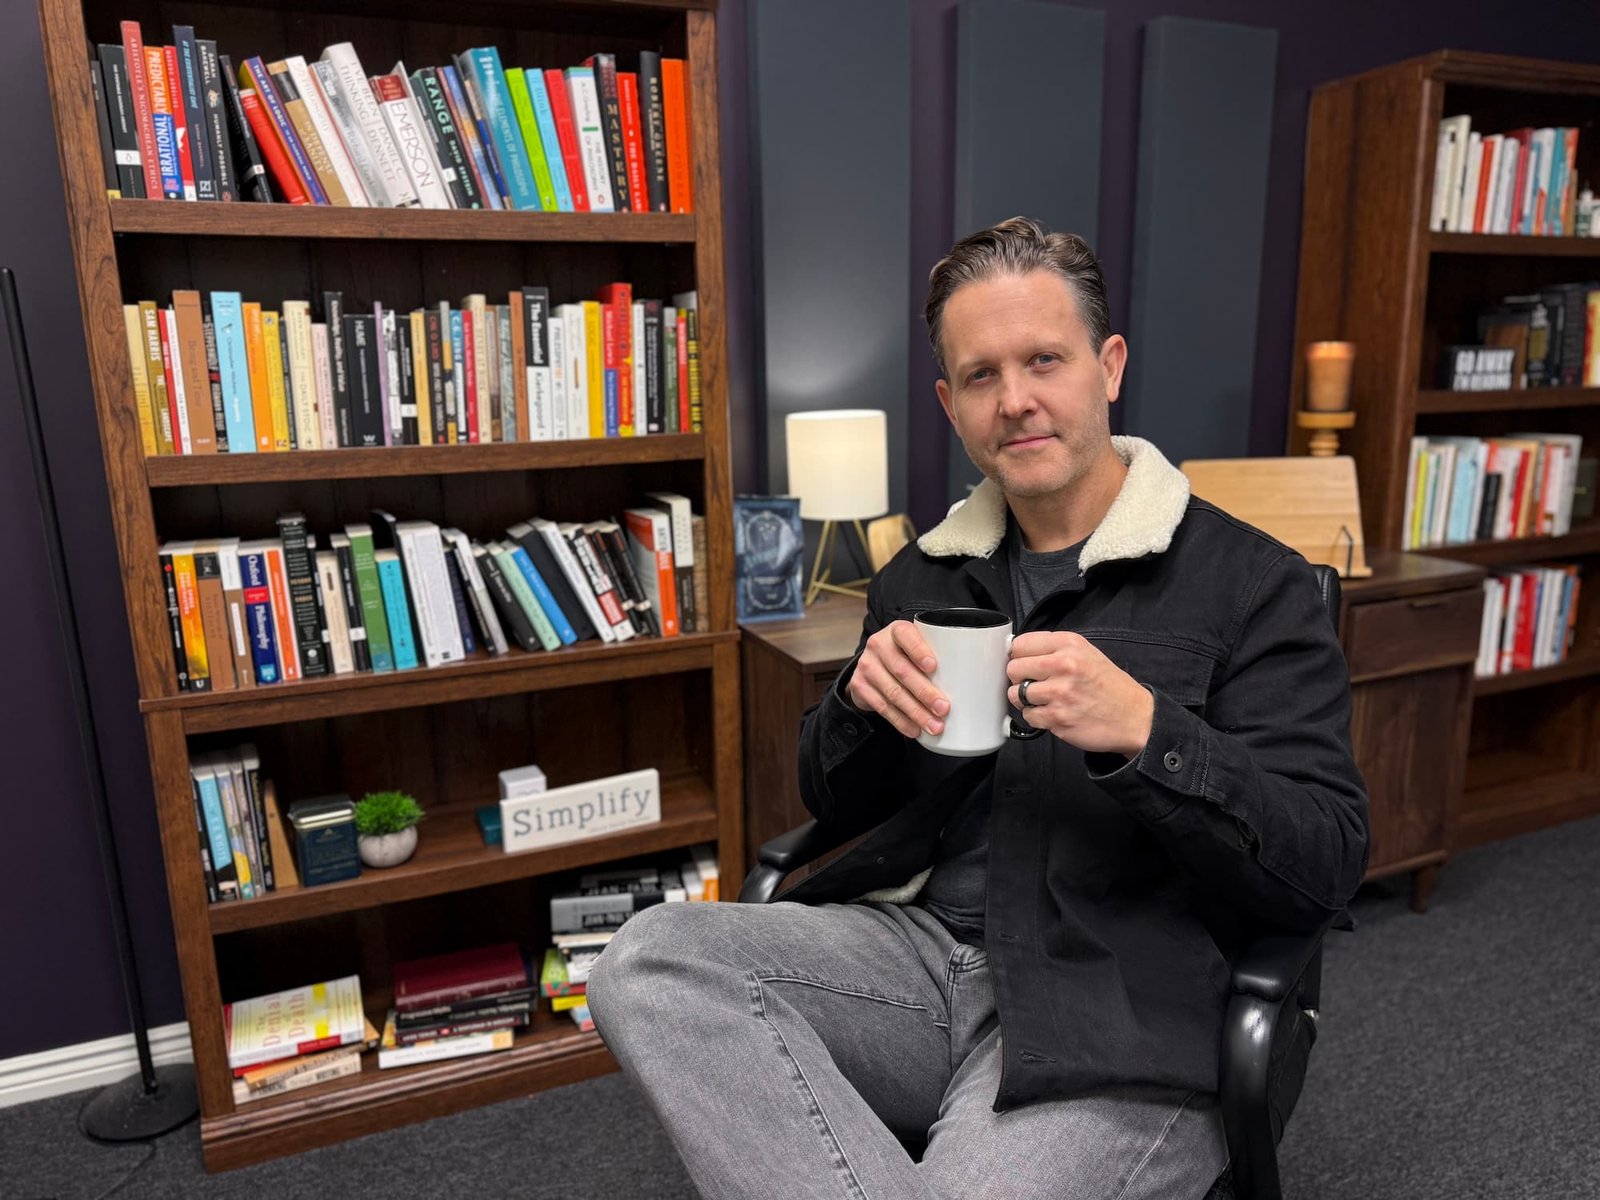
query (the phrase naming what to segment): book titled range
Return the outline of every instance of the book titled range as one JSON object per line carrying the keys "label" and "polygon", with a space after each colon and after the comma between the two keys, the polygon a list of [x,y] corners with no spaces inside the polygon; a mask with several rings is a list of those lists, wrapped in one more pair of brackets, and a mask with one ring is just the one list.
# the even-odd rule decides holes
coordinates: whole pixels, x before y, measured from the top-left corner
{"label": "book titled range", "polygon": [[1593,197],[1579,184],[1578,127],[1524,127],[1488,135],[1473,129],[1470,114],[1445,117],[1439,125],[1429,229],[1436,232],[1560,236],[1600,236],[1600,228],[1593,219]]}
{"label": "book titled range", "polygon": [[316,302],[290,299],[274,310],[231,291],[176,290],[165,308],[150,300],[124,305],[124,331],[141,439],[145,455],[272,452],[367,447],[533,442],[703,431],[697,292],[679,293],[670,302],[635,298],[630,283],[612,282],[593,299],[554,305],[545,286],[518,288],[497,304],[480,292],[405,312],[378,303],[356,308],[338,291],[323,292]]}
{"label": "book titled range", "polygon": [[1462,436],[1420,436],[1412,437],[1403,513],[1402,549],[1414,549],[1488,540],[1565,535],[1571,528],[1580,474],[1581,436],[1567,433],[1527,433],[1489,438]]}
{"label": "book titled range", "polygon": [[1485,677],[1552,666],[1565,662],[1575,641],[1581,580],[1580,569],[1576,563],[1545,563],[1498,568],[1483,581],[1484,605],[1475,675]]}
{"label": "book titled range", "polygon": [[402,521],[379,509],[370,523],[350,523],[319,541],[298,512],[278,518],[278,538],[173,541],[159,547],[178,687],[193,692],[248,688],[353,672],[384,672],[454,664],[478,654],[555,650],[590,638],[616,644],[637,637],[672,637],[710,630],[705,563],[704,518],[692,513],[687,497],[659,491],[614,519],[579,523],[533,518],[510,525],[503,538],[480,540],[427,521]]}
{"label": "book titled range", "polygon": [[584,212],[690,212],[694,211],[690,87],[686,61],[643,50],[624,71],[613,53],[595,53],[576,66],[507,66],[494,46],[466,48],[445,64],[409,70],[398,60],[385,74],[369,75],[352,42],[329,45],[315,62],[297,54],[266,62],[259,54],[232,59],[186,24],[172,27],[173,46],[147,45],[138,21],[123,21],[119,43],[98,44],[89,64],[107,193],[114,198],[281,202],[295,205]]}

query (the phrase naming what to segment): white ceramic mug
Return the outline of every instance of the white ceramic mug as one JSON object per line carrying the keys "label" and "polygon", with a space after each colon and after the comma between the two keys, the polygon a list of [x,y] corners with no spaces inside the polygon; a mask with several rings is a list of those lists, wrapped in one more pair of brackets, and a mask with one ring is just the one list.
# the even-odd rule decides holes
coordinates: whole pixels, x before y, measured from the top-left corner
{"label": "white ceramic mug", "polygon": [[956,757],[975,757],[997,751],[1010,736],[1026,737],[1038,731],[1013,730],[1009,715],[1007,665],[1013,636],[1011,619],[999,611],[977,608],[947,608],[924,611],[913,621],[934,655],[937,664],[930,678],[950,704],[941,734],[919,733],[918,743],[934,753]]}

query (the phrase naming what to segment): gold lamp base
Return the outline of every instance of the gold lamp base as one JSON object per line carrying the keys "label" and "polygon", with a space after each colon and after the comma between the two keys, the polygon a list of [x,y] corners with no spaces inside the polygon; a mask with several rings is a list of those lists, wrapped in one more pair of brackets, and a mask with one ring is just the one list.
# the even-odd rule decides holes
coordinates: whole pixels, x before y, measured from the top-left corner
{"label": "gold lamp base", "polygon": [[1332,412],[1301,410],[1295,414],[1297,426],[1312,431],[1309,444],[1309,454],[1314,457],[1333,457],[1339,455],[1339,435],[1337,431],[1353,428],[1356,421],[1356,414],[1349,410]]}
{"label": "gold lamp base", "polygon": [[[862,578],[836,583],[832,579],[832,562],[840,523],[828,518],[823,522],[809,584],[803,603],[809,607],[823,591],[862,598],[866,597],[869,578]],[[861,546],[866,549],[868,543],[861,524],[858,520],[852,522]]]}

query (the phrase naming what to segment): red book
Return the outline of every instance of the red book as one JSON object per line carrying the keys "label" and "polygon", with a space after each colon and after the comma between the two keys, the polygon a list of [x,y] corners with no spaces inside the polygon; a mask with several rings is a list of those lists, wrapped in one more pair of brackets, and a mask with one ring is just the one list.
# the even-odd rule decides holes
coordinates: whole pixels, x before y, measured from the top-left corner
{"label": "red book", "polygon": [[680,431],[691,430],[691,414],[688,361],[688,335],[687,310],[680,308],[676,314],[677,326],[676,345],[678,382],[679,426]]}
{"label": "red book", "polygon": [[663,58],[661,62],[667,155],[670,210],[675,213],[693,212],[693,164],[690,122],[689,88],[685,59]]}
{"label": "red book", "polygon": [[147,199],[163,199],[162,182],[155,141],[152,106],[140,22],[131,20],[121,22],[121,33],[134,109],[136,134]]}
{"label": "red book", "polygon": [[295,205],[309,205],[310,200],[283,149],[276,130],[254,89],[241,87],[239,94],[241,105],[258,145],[259,150],[273,182],[287,203]]}
{"label": "red book", "polygon": [[635,432],[635,420],[632,361],[632,288],[630,283],[618,282],[602,286],[597,297],[601,304],[612,309],[615,344],[614,364],[618,374],[618,424],[620,436],[633,436]]}
{"label": "red book", "polygon": [[187,111],[183,96],[182,79],[179,70],[176,46],[163,46],[168,90],[168,97],[174,124],[184,199],[197,200],[193,158],[190,140],[197,133],[201,136],[206,136],[205,132],[190,130],[187,124]]}
{"label": "red book", "polygon": [[1482,156],[1478,190],[1473,209],[1473,214],[1470,226],[1466,231],[1476,233],[1487,232],[1486,222],[1488,218],[1487,203],[1492,181],[1497,167],[1496,144],[1485,140],[1482,147]]}
{"label": "red book", "polygon": [[1533,572],[1521,572],[1520,577],[1522,582],[1516,617],[1516,630],[1512,658],[1512,670],[1518,671],[1532,669],[1534,632],[1539,605],[1540,588],[1538,575]]}
{"label": "red book", "polygon": [[393,968],[395,1009],[403,1013],[531,986],[527,968],[520,951],[513,942],[494,945],[395,963]]}
{"label": "red book", "polygon": [[619,72],[618,77],[623,137],[631,209],[636,212],[650,212],[644,161],[643,139],[636,72]]}
{"label": "red book", "polygon": [[467,436],[465,440],[474,444],[479,442],[478,405],[478,383],[476,373],[476,324],[475,315],[464,303],[461,309],[463,340],[463,389],[465,393],[464,407]]}
{"label": "red book", "polygon": [[545,78],[560,150],[575,211],[584,212],[590,210],[578,140],[564,72],[556,68],[544,70]]}

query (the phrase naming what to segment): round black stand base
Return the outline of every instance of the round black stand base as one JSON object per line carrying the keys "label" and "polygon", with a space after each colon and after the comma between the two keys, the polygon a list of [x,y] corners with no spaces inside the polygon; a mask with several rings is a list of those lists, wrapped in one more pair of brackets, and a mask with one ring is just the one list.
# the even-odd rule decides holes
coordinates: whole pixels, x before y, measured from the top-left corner
{"label": "round black stand base", "polygon": [[80,1117],[80,1128],[89,1136],[100,1141],[123,1142],[149,1139],[177,1128],[198,1115],[198,1101],[192,1063],[178,1063],[155,1068],[156,1086],[153,1091],[145,1092],[142,1075],[136,1074],[107,1087],[85,1105]]}

